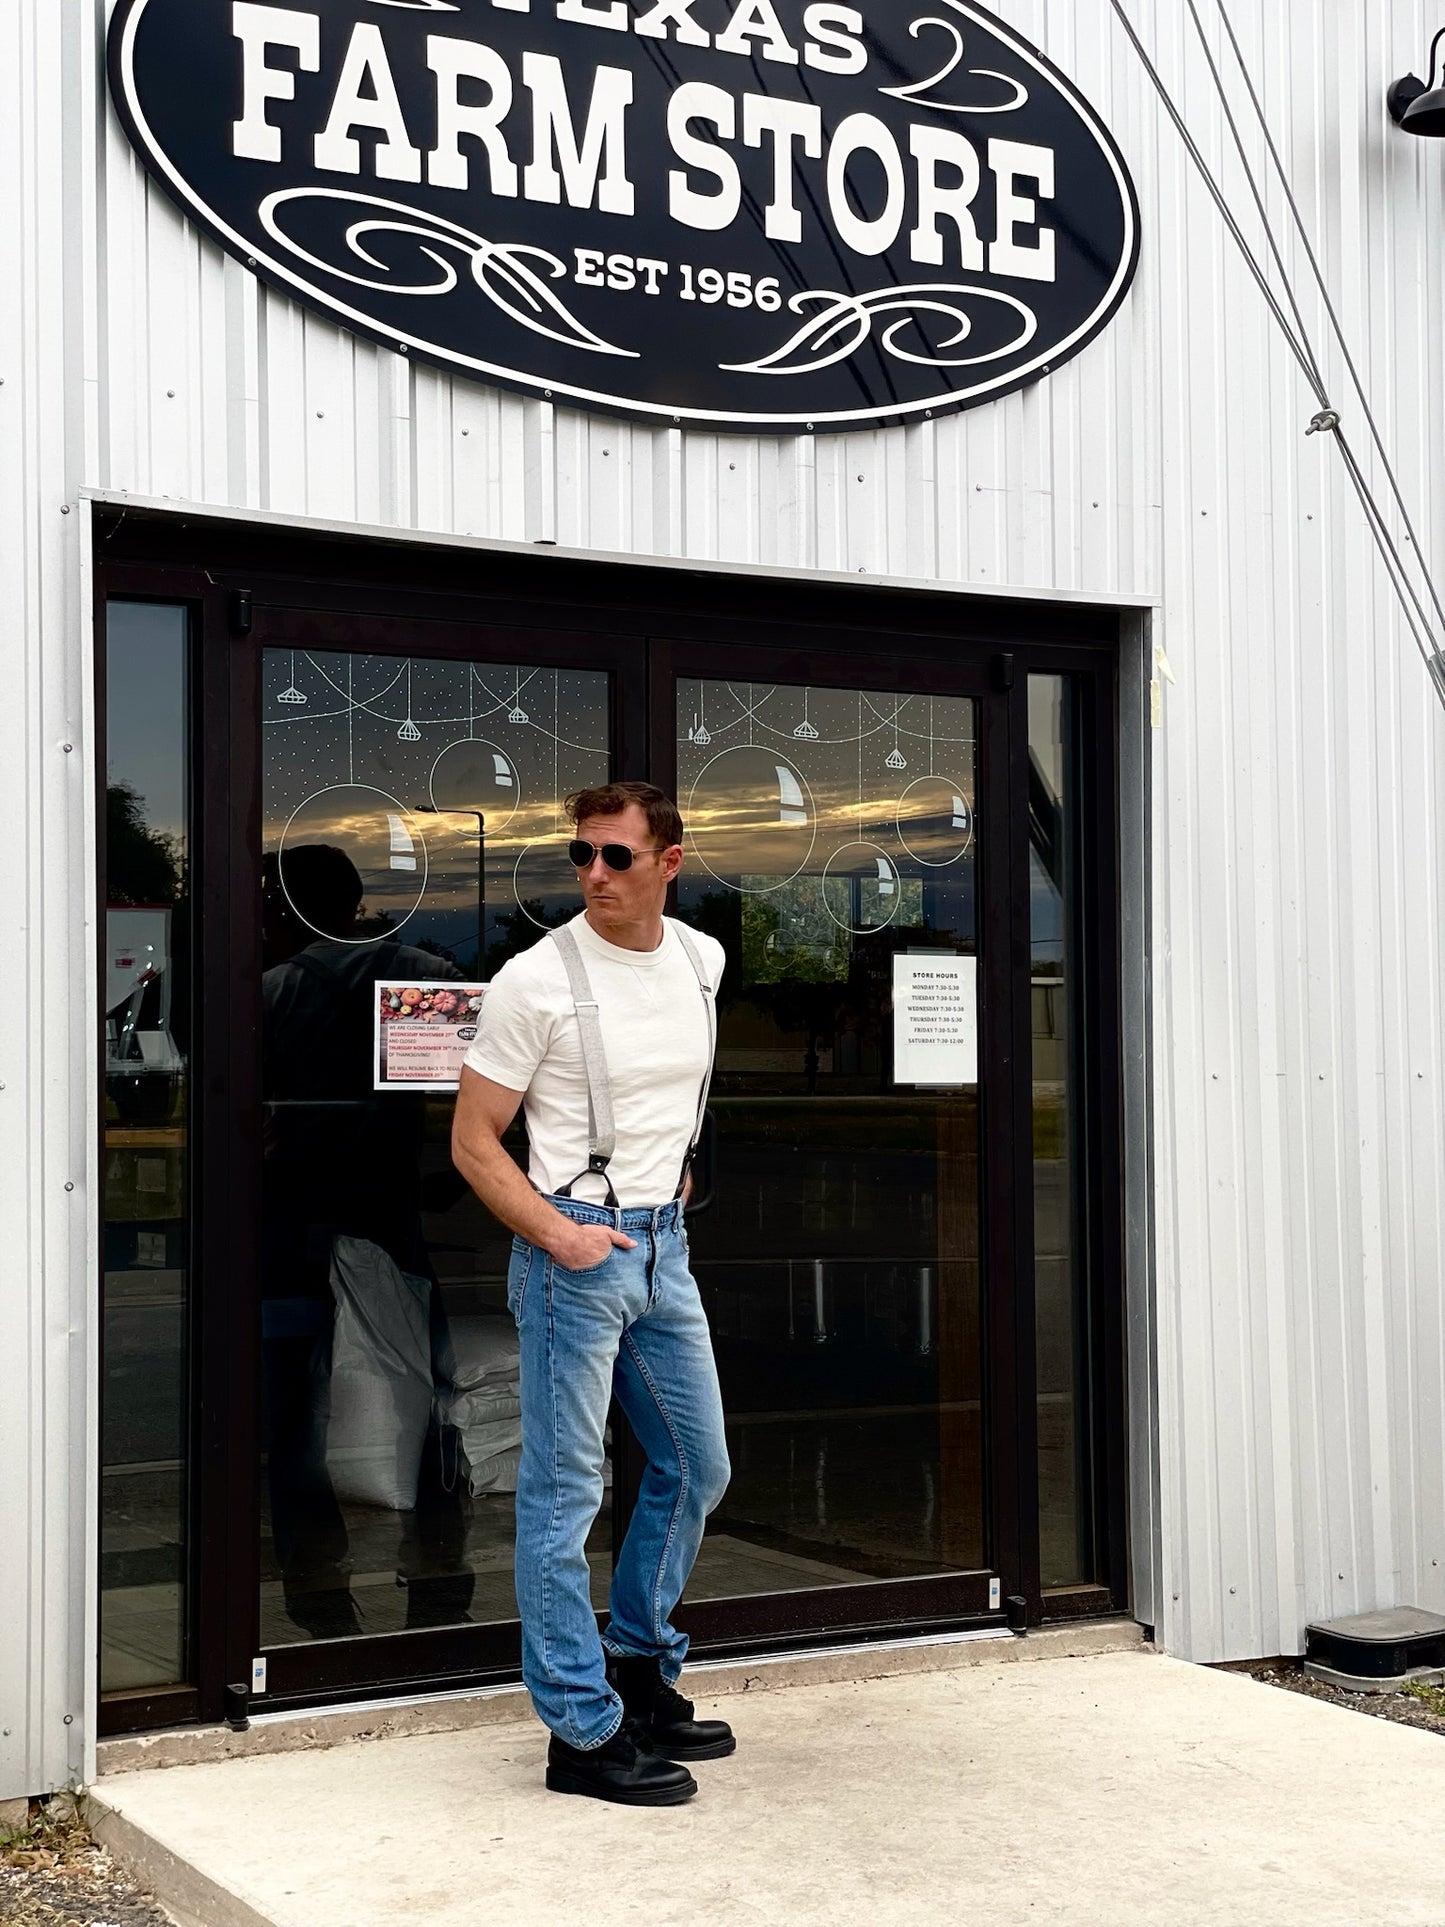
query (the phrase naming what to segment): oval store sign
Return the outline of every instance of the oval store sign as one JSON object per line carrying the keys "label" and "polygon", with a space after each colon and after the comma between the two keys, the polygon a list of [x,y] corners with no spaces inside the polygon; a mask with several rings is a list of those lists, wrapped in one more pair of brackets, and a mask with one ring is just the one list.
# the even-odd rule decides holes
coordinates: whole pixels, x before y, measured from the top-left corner
{"label": "oval store sign", "polygon": [[135,146],[185,213],[266,280],[349,328],[400,351],[534,395],[651,418],[737,430],[841,429],[967,407],[1032,382],[1079,351],[1118,310],[1138,261],[1138,202],[1117,147],[1085,100],[1041,55],[995,18],[963,0],[564,0],[118,0],[109,34],[112,90]]}

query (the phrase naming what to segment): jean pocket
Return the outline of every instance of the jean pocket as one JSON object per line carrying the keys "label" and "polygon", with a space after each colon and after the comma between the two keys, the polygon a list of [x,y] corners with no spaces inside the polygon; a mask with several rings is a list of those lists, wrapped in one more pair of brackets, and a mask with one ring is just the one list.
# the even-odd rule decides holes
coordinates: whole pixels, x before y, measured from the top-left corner
{"label": "jean pocket", "polygon": [[569,1268],[554,1260],[549,1260],[549,1271],[564,1278],[580,1280],[590,1280],[598,1277],[607,1270],[613,1259],[616,1249],[614,1246],[599,1263],[579,1270]]}
{"label": "jean pocket", "polygon": [[508,1272],[507,1293],[507,1305],[514,1319],[520,1322],[526,1290],[535,1256],[535,1248],[519,1238],[514,1238]]}

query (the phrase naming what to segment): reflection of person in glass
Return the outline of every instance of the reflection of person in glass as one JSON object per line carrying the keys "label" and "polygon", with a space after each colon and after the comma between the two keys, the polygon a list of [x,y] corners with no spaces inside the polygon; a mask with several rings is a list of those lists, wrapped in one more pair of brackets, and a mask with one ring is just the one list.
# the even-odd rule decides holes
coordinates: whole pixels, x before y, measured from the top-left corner
{"label": "reflection of person in glass", "polygon": [[[350,1587],[350,1540],[326,1463],[336,1267],[359,1256],[374,1287],[415,1290],[429,1324],[432,1356],[438,1356],[443,1314],[423,1232],[425,1098],[417,1094],[375,1094],[372,1067],[373,1009],[377,979],[457,977],[449,963],[394,940],[357,938],[364,884],[355,866],[340,848],[316,843],[263,859],[263,1342],[272,1534],[289,1618],[317,1638],[345,1637],[363,1630]],[[454,1623],[464,1618],[475,1581],[463,1567],[464,1502],[444,1473],[457,1455],[444,1453],[433,1422],[423,1451],[415,1508],[404,1511],[397,1574],[408,1590],[407,1626]]]}

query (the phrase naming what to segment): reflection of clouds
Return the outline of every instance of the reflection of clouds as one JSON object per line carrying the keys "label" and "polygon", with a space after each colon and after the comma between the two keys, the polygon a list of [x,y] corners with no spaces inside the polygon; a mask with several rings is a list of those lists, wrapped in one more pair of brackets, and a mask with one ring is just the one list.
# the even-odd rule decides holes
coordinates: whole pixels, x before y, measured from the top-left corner
{"label": "reflection of clouds", "polygon": [[[290,649],[265,652],[264,846],[269,852],[301,841],[342,846],[362,872],[368,910],[407,916],[406,941],[468,948],[475,942],[479,888],[476,811],[485,820],[486,902],[490,919],[514,912],[513,875],[518,858],[527,847],[546,842],[566,856],[562,797],[608,778],[609,677],[605,672],[429,658],[298,651],[301,684],[312,696],[307,709],[280,710],[276,700],[289,683]],[[392,815],[413,844],[414,873],[391,869],[410,853],[393,845]],[[291,823],[297,805],[332,786],[330,802],[307,808]],[[527,723],[508,723],[512,708],[522,709]],[[397,734],[408,715],[418,734]],[[575,879],[568,868],[565,885],[575,898]],[[424,893],[413,911],[412,896],[424,880]]]}
{"label": "reflection of clouds", "polygon": [[[711,742],[700,746],[695,732],[678,746],[680,787],[692,862],[746,898],[776,894],[795,878],[833,922],[845,928],[873,929],[923,911],[913,878],[929,873],[939,882],[972,860],[976,705],[971,698],[793,686],[756,687],[692,679],[678,683],[678,721],[706,713]],[[856,878],[846,851],[870,851],[869,863]]]}

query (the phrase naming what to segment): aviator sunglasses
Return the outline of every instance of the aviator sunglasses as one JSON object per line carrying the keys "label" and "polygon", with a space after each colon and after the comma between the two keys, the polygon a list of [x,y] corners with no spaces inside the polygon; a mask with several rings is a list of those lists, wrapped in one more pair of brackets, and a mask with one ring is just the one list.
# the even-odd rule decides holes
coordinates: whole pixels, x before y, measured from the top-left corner
{"label": "aviator sunglasses", "polygon": [[569,859],[574,868],[581,870],[589,869],[599,854],[607,867],[615,872],[624,873],[631,869],[636,856],[665,853],[665,846],[647,850],[636,850],[624,844],[609,844],[597,846],[585,840],[575,839],[568,844]]}

